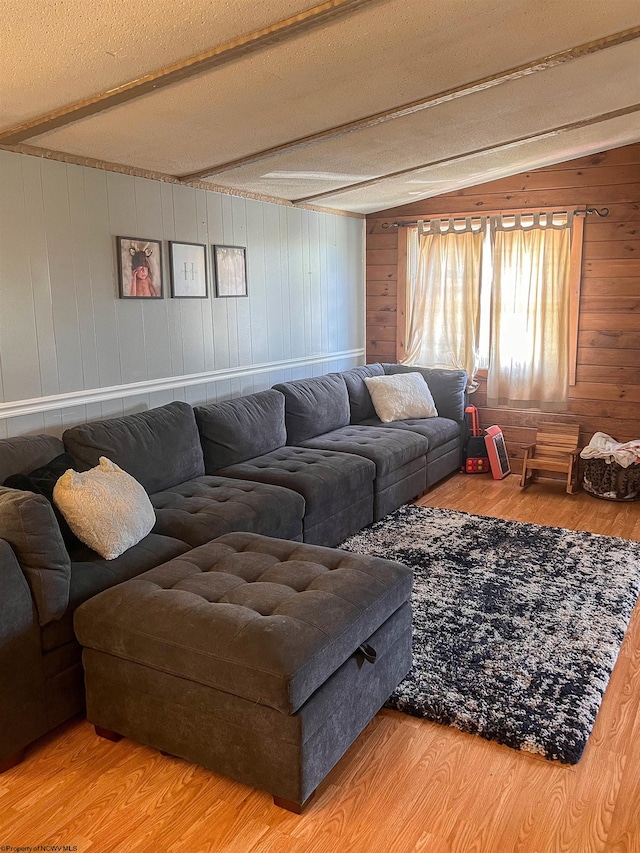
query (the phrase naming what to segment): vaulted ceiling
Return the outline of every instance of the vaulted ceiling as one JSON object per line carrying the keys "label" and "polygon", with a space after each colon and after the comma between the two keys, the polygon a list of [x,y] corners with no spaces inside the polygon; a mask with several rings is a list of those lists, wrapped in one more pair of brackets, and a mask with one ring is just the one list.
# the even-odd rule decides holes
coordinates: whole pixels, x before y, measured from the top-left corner
{"label": "vaulted ceiling", "polygon": [[4,37],[0,60],[0,146],[14,150],[59,152],[89,163],[115,164],[217,188],[360,213],[379,210],[640,140],[640,8],[636,0],[510,0],[334,0],[316,5],[310,0],[173,0],[113,0],[106,4],[81,0],[0,0]]}

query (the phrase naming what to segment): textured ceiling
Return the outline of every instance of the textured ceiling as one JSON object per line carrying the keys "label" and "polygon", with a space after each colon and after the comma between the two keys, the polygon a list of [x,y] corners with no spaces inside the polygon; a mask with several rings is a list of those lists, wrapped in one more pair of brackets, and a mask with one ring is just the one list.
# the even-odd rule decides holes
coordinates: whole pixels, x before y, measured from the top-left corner
{"label": "textured ceiling", "polygon": [[[334,19],[289,34],[189,78],[43,133],[36,128],[24,140],[28,145],[180,177],[283,146],[284,150],[204,178],[216,186],[362,213],[379,210],[596,151],[640,140],[640,62],[640,38],[515,78],[373,126],[332,134],[287,151],[288,143],[479,80],[640,25],[639,4],[625,0],[560,3],[556,0],[468,1],[365,0]],[[280,0],[266,4],[178,0],[169,6],[162,0],[113,0],[108,4],[89,4],[84,0],[62,0],[25,4],[0,0],[5,38],[0,63],[0,130],[6,131],[87,98],[97,95],[315,8],[312,0]],[[627,110],[627,114],[603,120],[610,112]]]}
{"label": "textured ceiling", "polygon": [[314,0],[269,0],[268,4],[249,0],[170,0],[111,0],[101,3],[85,0],[0,0],[0,17],[3,35],[0,57],[0,127],[5,127],[103,91],[197,54],[210,48],[314,6]]}

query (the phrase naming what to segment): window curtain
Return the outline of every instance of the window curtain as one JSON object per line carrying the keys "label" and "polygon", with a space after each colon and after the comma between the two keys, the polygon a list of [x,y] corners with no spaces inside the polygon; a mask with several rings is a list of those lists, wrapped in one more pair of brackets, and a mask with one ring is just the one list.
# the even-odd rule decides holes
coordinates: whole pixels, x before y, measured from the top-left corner
{"label": "window curtain", "polygon": [[561,411],[567,408],[569,377],[569,279],[572,215],[564,214],[562,223],[555,223],[552,215],[536,214],[492,218],[491,225],[493,244],[493,275],[491,301],[490,355],[487,383],[488,406],[505,405],[522,408],[541,408],[548,411]]}
{"label": "window curtain", "polygon": [[418,225],[418,246],[415,275],[410,277],[408,308],[408,332],[404,363],[464,369],[472,381],[478,366],[478,350],[480,302],[480,283],[483,241],[486,230],[486,217],[463,220],[433,220],[426,225],[420,221]]}

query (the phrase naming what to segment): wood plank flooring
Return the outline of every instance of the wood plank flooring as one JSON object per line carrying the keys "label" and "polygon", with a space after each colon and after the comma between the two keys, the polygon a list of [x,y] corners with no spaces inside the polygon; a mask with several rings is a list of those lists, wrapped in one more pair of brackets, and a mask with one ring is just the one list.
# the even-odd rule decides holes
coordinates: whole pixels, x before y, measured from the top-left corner
{"label": "wood plank flooring", "polygon": [[[268,795],[127,740],[112,743],[96,738],[89,723],[79,718],[50,733],[29,750],[24,763],[0,776],[0,846],[74,845],[79,853],[144,853],[219,853],[525,853],[640,853],[640,604],[635,611],[591,738],[580,764],[568,768],[441,726],[383,709],[321,786],[315,800],[300,818],[274,807]],[[521,492],[515,475],[496,483],[486,475],[455,475],[420,500],[421,504],[567,527],[640,540],[640,502],[624,505],[600,501],[582,493],[568,497],[562,484],[544,480]]]}

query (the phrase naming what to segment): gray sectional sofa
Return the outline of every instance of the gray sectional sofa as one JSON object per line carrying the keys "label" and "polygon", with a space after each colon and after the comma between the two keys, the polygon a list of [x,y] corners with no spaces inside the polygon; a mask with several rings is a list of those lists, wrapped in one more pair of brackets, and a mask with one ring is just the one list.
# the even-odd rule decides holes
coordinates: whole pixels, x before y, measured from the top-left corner
{"label": "gray sectional sofa", "polygon": [[[0,486],[0,691],[0,770],[16,762],[25,746],[84,707],[84,691],[80,649],[73,631],[73,613],[81,603],[106,589],[174,559],[222,535],[237,532],[331,546],[429,488],[433,483],[459,468],[463,440],[466,375],[462,372],[375,364],[336,374],[284,383],[271,390],[193,410],[180,401],[147,412],[67,429],[62,441],[50,435],[0,440],[0,484],[11,476],[49,467],[63,452],[71,455],[76,470],[89,469],[103,454],[137,479],[148,492],[156,513],[156,526],[145,539],[114,560],[106,561],[85,546],[66,544],[50,500],[38,492]],[[406,370],[422,372],[431,389],[440,417],[382,425],[377,419],[363,378]]]}
{"label": "gray sectional sofa", "polygon": [[[465,428],[466,374],[462,371],[422,368],[377,363],[338,373],[275,385],[273,390],[195,409],[203,447],[207,473],[279,485],[301,492],[307,503],[304,541],[333,546],[360,528],[381,517],[420,494],[460,467]],[[404,372],[421,372],[429,385],[439,413],[437,417],[382,423],[376,415],[364,378]],[[372,480],[372,514],[366,522],[367,480]]]}
{"label": "gray sectional sofa", "polygon": [[201,435],[206,472],[238,480],[277,485],[298,492],[304,499],[303,540],[309,543],[333,546],[372,521],[373,490],[376,468],[371,460],[349,453],[314,449],[290,445],[285,421],[285,396],[277,390],[270,390],[206,407],[196,407],[195,414]]}

